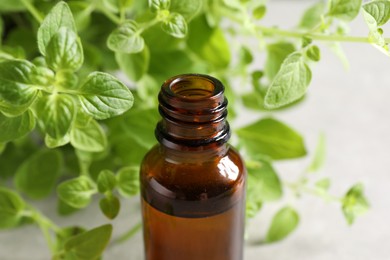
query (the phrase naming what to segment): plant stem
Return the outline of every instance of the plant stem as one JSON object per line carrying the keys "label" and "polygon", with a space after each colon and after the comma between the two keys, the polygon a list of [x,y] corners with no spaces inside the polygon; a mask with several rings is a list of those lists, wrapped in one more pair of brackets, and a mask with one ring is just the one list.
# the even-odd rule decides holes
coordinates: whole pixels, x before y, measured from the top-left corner
{"label": "plant stem", "polygon": [[22,3],[27,9],[36,20],[40,23],[42,23],[43,19],[43,17],[39,11],[38,11],[32,3],[27,0],[20,0]]}
{"label": "plant stem", "polygon": [[[368,37],[349,36],[337,35],[327,35],[315,33],[299,32],[295,31],[285,30],[273,27],[267,27],[259,25],[256,25],[256,28],[265,34],[273,35],[277,35],[295,38],[301,38],[305,36],[310,38],[314,40],[326,41],[339,42],[364,43],[371,43]],[[389,38],[385,38],[386,43],[390,43],[390,39]]]}

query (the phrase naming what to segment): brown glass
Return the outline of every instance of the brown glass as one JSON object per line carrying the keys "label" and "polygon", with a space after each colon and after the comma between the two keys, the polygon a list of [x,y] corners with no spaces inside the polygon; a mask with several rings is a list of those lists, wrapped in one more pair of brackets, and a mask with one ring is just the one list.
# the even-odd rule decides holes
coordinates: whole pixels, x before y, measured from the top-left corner
{"label": "brown glass", "polygon": [[195,74],[178,75],[163,83],[159,96],[159,109],[162,119],[157,125],[155,133],[159,143],[147,153],[141,166],[141,186],[144,240],[146,260],[241,260],[243,256],[243,245],[246,171],[240,156],[227,142],[230,136],[230,129],[226,120],[227,110],[227,101],[223,94],[224,88],[220,81],[208,76]]}

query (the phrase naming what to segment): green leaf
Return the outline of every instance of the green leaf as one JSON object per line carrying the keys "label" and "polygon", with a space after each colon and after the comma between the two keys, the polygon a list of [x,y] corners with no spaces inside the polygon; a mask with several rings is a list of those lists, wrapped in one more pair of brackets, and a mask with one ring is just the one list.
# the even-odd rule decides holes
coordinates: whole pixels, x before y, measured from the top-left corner
{"label": "green leaf", "polygon": [[127,87],[116,78],[106,73],[98,72],[94,72],[89,74],[85,83],[79,89],[80,93],[79,98],[84,111],[96,119],[105,119],[122,114],[133,106],[133,95]]}
{"label": "green leaf", "polygon": [[322,192],[327,192],[329,189],[331,184],[331,180],[329,178],[325,178],[320,180],[315,183],[316,188],[317,188]]}
{"label": "green leaf", "polygon": [[168,10],[170,6],[171,2],[170,0],[148,0],[148,5],[152,12],[155,12],[163,10]]}
{"label": "green leaf", "polygon": [[375,1],[369,2],[363,5],[363,7],[364,11],[371,15],[375,20],[377,24],[377,26],[381,26],[385,24],[390,18],[390,2],[386,0],[379,0]]}
{"label": "green leaf", "polygon": [[362,2],[362,0],[330,0],[330,7],[328,15],[332,16],[345,21],[351,21],[358,15]]}
{"label": "green leaf", "polygon": [[312,161],[310,165],[307,170],[309,172],[314,172],[319,170],[323,165],[325,161],[326,153],[326,142],[325,135],[321,133],[318,139],[316,150]]}
{"label": "green leaf", "polygon": [[265,15],[267,10],[265,5],[262,4],[258,6],[253,10],[253,17],[258,20],[262,19]]}
{"label": "green leaf", "polygon": [[76,29],[73,17],[69,7],[65,2],[62,1],[55,5],[45,18],[42,23],[38,30],[38,44],[39,50],[42,55],[46,56],[46,48],[54,35],[59,31],[61,27],[65,27],[72,31],[76,34]]}
{"label": "green leaf", "polygon": [[107,196],[109,197],[102,198],[99,203],[100,208],[103,213],[107,218],[111,219],[115,219],[118,214],[120,210],[120,203],[119,199],[115,196]]}
{"label": "green leaf", "polygon": [[88,116],[84,116],[80,113],[77,114],[76,120],[70,132],[70,141],[73,146],[78,149],[82,151],[91,152],[101,152],[106,148],[107,144],[107,140],[104,131],[98,122]]}
{"label": "green leaf", "polygon": [[318,62],[320,59],[320,51],[319,47],[315,45],[311,45],[306,51],[306,53],[305,53],[308,58],[313,61]]}
{"label": "green leaf", "polygon": [[299,223],[299,216],[298,214],[293,208],[289,207],[285,207],[278,211],[277,213],[274,217],[271,224],[266,237],[266,242],[270,243],[278,241],[288,236],[291,232],[295,230]]}
{"label": "green leaf", "polygon": [[139,167],[138,167],[130,166],[132,167],[127,167],[121,168],[118,172],[117,176],[118,184],[118,189],[121,195],[125,197],[131,197],[135,195],[139,192],[140,187],[139,180]]}
{"label": "green leaf", "polygon": [[273,168],[269,160],[259,158],[255,161],[251,162],[251,166],[248,165],[248,190],[254,190],[250,192],[253,197],[252,199],[256,201],[268,202],[278,200],[282,195],[282,188],[281,183],[278,176],[276,172]]}
{"label": "green leaf", "polygon": [[353,224],[357,217],[366,213],[369,208],[369,204],[367,200],[364,195],[364,189],[363,184],[359,183],[351,187],[345,196],[344,196],[342,204],[342,209],[345,217],[348,223],[349,224]]}
{"label": "green leaf", "polygon": [[72,252],[76,260],[86,260],[97,259],[102,253],[106,247],[111,237],[112,231],[112,225],[104,225],[73,237],[66,242],[64,247],[66,252]]}
{"label": "green leaf", "polygon": [[188,29],[187,24],[187,23],[182,15],[178,13],[170,13],[169,17],[163,21],[163,22],[161,26],[163,30],[164,31],[170,35],[177,38],[184,38],[187,34]]}
{"label": "green leaf", "polygon": [[272,80],[277,74],[280,69],[281,65],[288,55],[295,51],[295,48],[293,44],[289,42],[279,42],[267,45],[267,57],[264,70],[265,75],[267,76],[269,80]]}
{"label": "green leaf", "polygon": [[24,136],[30,132],[35,128],[35,119],[33,113],[29,110],[19,116],[10,118],[11,117],[7,117],[0,113],[0,143],[11,141]]}
{"label": "green leaf", "polygon": [[287,57],[281,66],[279,71],[272,82],[269,88],[265,97],[265,104],[266,108],[271,109],[277,108],[286,105],[295,101],[302,97],[306,92],[311,80],[311,70],[304,61],[302,54],[295,52]]}
{"label": "green leaf", "polygon": [[250,156],[265,155],[269,156],[274,159],[282,159],[295,158],[303,156],[307,153],[304,145],[302,136],[294,130],[281,122],[271,118],[264,118],[252,124],[239,129],[236,132],[240,138],[240,142]]}
{"label": "green leaf", "polygon": [[52,191],[56,183],[58,177],[62,169],[63,161],[61,153],[56,150],[49,150],[43,149],[34,154],[21,164],[17,171],[14,180],[16,188],[22,192],[23,192],[31,198],[36,199],[41,199],[48,196]]}
{"label": "green leaf", "polygon": [[102,170],[99,174],[97,181],[98,186],[98,190],[100,193],[104,193],[108,191],[112,191],[116,186],[117,185],[117,181],[115,176],[113,172],[109,170]]}
{"label": "green leaf", "polygon": [[67,204],[67,203],[60,199],[58,199],[57,206],[57,211],[59,215],[63,216],[67,216],[72,214],[80,210],[79,208],[75,208]]}
{"label": "green leaf", "polygon": [[201,0],[172,0],[170,10],[172,12],[180,13],[185,19],[188,22],[194,18],[201,11],[202,7],[203,4]]}
{"label": "green leaf", "polygon": [[45,137],[45,143],[48,148],[54,148],[66,145],[67,144],[70,142],[70,138],[68,134],[60,138],[56,139],[51,137],[50,135],[46,134]]}
{"label": "green leaf", "polygon": [[33,67],[29,76],[32,83],[36,85],[43,86],[49,86],[53,84],[54,83],[55,75],[53,71],[45,67],[39,66],[35,66],[37,67]]}
{"label": "green leaf", "polygon": [[23,215],[23,211],[26,207],[24,202],[20,196],[16,193],[11,190],[6,188],[0,187],[0,229],[16,227],[22,219]]}
{"label": "green leaf", "polygon": [[146,45],[141,52],[132,54],[128,54],[117,52],[115,53],[115,57],[120,69],[128,76],[130,80],[134,81],[138,81],[139,80],[144,76],[148,69],[150,60],[150,55],[149,50]]}
{"label": "green leaf", "polygon": [[364,9],[363,8],[363,12],[364,18],[366,22],[370,31],[369,36],[369,41],[376,47],[381,51],[388,55],[389,55],[389,47],[384,37],[383,36],[383,30],[377,26],[379,25],[378,24],[375,18],[369,13]]}
{"label": "green leaf", "polygon": [[0,111],[7,116],[17,116],[23,114],[30,106],[34,101],[38,93],[38,91],[31,83],[29,76],[34,66],[33,64],[27,61],[17,60],[9,60],[0,62]]}
{"label": "green leaf", "polygon": [[188,46],[191,50],[197,54],[209,64],[213,66],[217,69],[222,69],[226,68],[229,64],[231,59],[231,54],[228,41],[227,41],[221,28],[217,27],[210,27],[207,22],[205,16],[200,16],[193,20],[190,24],[189,32],[189,36],[187,42]]}
{"label": "green leaf", "polygon": [[94,183],[88,178],[84,176],[82,176],[63,182],[57,187],[57,192],[60,199],[69,205],[75,208],[83,208],[87,206],[91,201],[92,195],[96,193],[96,188]]}
{"label": "green leaf", "polygon": [[321,24],[322,20],[321,21],[321,16],[324,15],[326,5],[322,2],[318,2],[306,10],[303,15],[299,24],[299,27],[306,29],[312,29]]}
{"label": "green leaf", "polygon": [[82,65],[84,60],[83,49],[80,40],[75,32],[70,29],[65,27],[60,27],[58,32],[53,35],[46,48],[46,61],[49,67],[55,70],[67,69],[75,71],[79,69]]}
{"label": "green leaf", "polygon": [[53,94],[49,95],[45,95],[39,98],[36,107],[36,112],[42,124],[44,130],[48,135],[54,139],[60,139],[64,137],[69,131],[73,120],[75,116],[75,106],[74,101],[72,97],[65,94]]}
{"label": "green leaf", "polygon": [[128,20],[122,24],[110,34],[107,40],[107,44],[108,48],[115,52],[126,53],[136,53],[140,52],[144,49],[145,43],[143,38],[141,35],[142,31],[139,27],[137,22],[133,20]]}

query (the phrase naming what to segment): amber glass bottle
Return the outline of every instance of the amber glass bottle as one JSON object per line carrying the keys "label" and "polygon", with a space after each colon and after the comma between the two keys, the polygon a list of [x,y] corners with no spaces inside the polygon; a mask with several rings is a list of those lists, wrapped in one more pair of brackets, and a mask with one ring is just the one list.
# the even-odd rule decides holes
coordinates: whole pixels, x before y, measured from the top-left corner
{"label": "amber glass bottle", "polygon": [[227,101],[224,95],[224,88],[220,81],[210,76],[194,74],[187,74],[174,77],[163,83],[159,96],[159,109],[162,119],[157,125],[155,133],[159,143],[147,153],[142,164],[140,172],[145,252],[145,260],[242,260],[243,246],[246,171],[238,153],[227,144],[230,134],[230,129],[226,120],[227,112]]}

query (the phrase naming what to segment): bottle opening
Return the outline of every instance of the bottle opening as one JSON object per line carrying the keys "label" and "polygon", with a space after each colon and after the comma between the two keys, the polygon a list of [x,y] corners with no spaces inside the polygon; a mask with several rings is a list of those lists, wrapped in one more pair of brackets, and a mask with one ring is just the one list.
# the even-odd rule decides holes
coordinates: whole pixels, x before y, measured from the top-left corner
{"label": "bottle opening", "polygon": [[209,98],[215,94],[215,87],[212,81],[207,78],[202,78],[198,76],[188,76],[182,77],[177,78],[170,83],[169,87],[173,94],[178,97],[192,99],[198,99]]}

